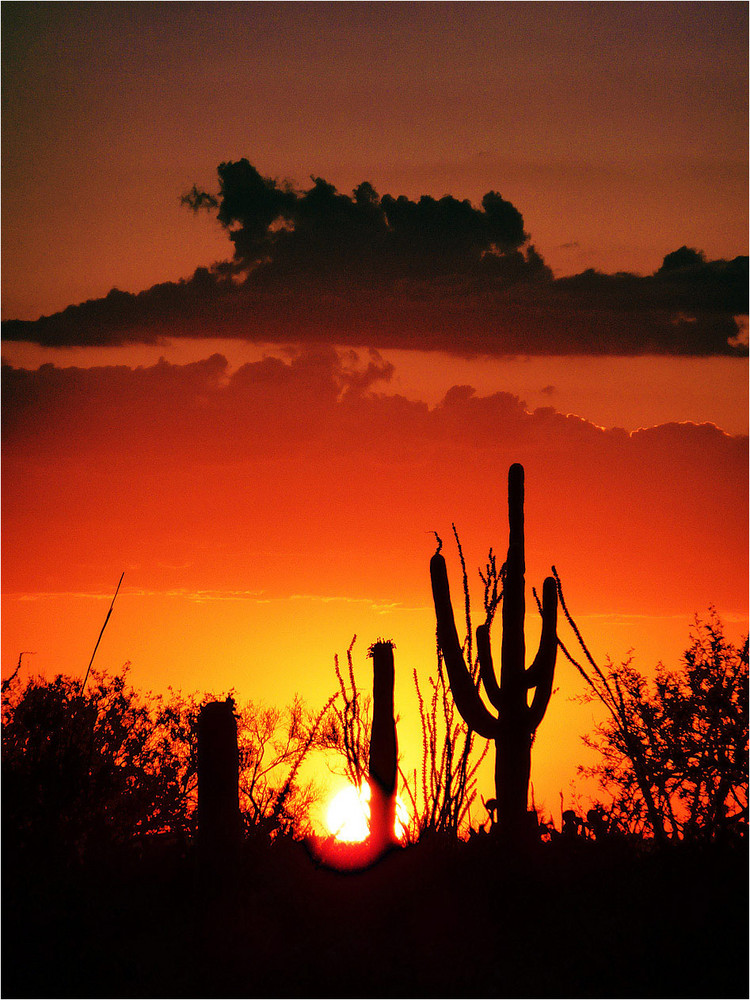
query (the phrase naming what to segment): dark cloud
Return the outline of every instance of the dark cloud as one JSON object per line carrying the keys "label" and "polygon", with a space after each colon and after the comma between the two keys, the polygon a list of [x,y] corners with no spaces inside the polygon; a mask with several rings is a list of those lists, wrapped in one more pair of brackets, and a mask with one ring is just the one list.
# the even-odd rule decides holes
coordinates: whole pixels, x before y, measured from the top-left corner
{"label": "dark cloud", "polygon": [[250,271],[252,284],[262,287],[303,277],[343,281],[348,286],[389,284],[398,279],[490,275],[517,278],[519,269],[543,272],[540,259],[519,252],[528,239],[520,212],[493,190],[485,194],[480,209],[450,196],[437,199],[423,195],[417,202],[403,196],[379,195],[368,181],[359,185],[349,197],[318,176],[305,191],[263,176],[245,159],[236,162],[222,163],[218,169],[220,189],[218,197],[193,189],[182,201],[195,210],[218,208],[218,221],[228,230],[238,267]]}
{"label": "dark cloud", "polygon": [[173,337],[233,337],[259,341],[314,342],[445,350],[458,354],[746,354],[735,318],[748,312],[748,257],[708,262],[700,252],[685,246],[669,254],[654,275],[605,274],[591,270],[556,281],[528,238],[520,211],[492,190],[475,207],[466,199],[380,195],[365,181],[347,196],[319,177],[304,191],[262,176],[245,159],[219,166],[220,191],[215,195],[194,188],[183,199],[192,209],[215,211],[235,247],[232,260],[197,270],[190,280],[158,284],[138,295],[113,289],[105,298],[77,305],[36,321],[8,321],[3,324],[3,337],[54,346],[154,343]]}

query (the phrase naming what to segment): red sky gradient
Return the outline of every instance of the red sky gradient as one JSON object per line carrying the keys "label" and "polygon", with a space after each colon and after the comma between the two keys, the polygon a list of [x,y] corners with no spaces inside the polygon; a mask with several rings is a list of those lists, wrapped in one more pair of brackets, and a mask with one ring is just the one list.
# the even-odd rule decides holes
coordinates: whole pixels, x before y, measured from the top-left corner
{"label": "red sky gradient", "polygon": [[[87,660],[119,572],[125,570],[123,589],[99,654],[101,666],[133,661],[133,679],[144,686],[223,690],[234,685],[242,695],[282,702],[298,690],[316,704],[332,689],[332,660],[357,632],[361,643],[360,677],[368,684],[364,649],[381,634],[396,641],[404,747],[409,746],[411,670],[429,670],[435,650],[428,570],[436,530],[445,539],[456,587],[460,565],[449,539],[456,522],[475,584],[490,544],[502,554],[507,544],[505,480],[510,463],[521,457],[527,476],[527,580],[538,587],[554,562],[562,577],[571,606],[598,656],[622,657],[633,647],[644,666],[675,659],[685,644],[691,613],[716,605],[736,635],[747,623],[747,437],[730,436],[711,424],[670,423],[632,433],[604,428],[548,408],[530,412],[511,394],[480,395],[456,385],[437,406],[379,392],[383,362],[365,356],[355,370],[349,353],[322,349],[287,362],[268,358],[229,373],[222,356],[180,366],[17,369],[4,369],[4,661],[6,671],[22,648],[34,651],[33,669],[77,671]],[[571,666],[560,662],[558,693],[544,732],[555,748],[552,774],[535,773],[535,786],[548,802],[573,776],[580,751],[581,713],[566,701],[580,686]]]}
{"label": "red sky gradient", "polygon": [[[421,760],[411,674],[435,663],[428,563],[441,534],[455,592],[461,579],[450,523],[459,530],[473,584],[491,546],[503,557],[507,545],[506,476],[515,460],[526,466],[527,648],[539,632],[530,591],[556,565],[571,608],[597,656],[676,666],[693,615],[715,605],[735,640],[748,628],[747,357],[655,357],[637,350],[637,335],[654,314],[624,311],[631,357],[593,356],[579,342],[553,356],[520,351],[504,357],[411,350],[405,329],[377,352],[367,344],[298,344],[293,327],[280,343],[217,339],[213,328],[183,339],[160,327],[156,344],[56,348],[9,338],[3,342],[3,677],[27,649],[31,670],[84,672],[121,571],[126,577],[96,660],[113,670],[129,660],[138,687],[226,691],[282,705],[297,691],[318,706],[334,691],[333,660],[357,633],[359,679],[369,686],[367,648],[379,635],[395,640],[399,738],[407,769]],[[3,8],[3,320],[33,320],[118,289],[136,293],[231,256],[232,245],[212,214],[191,214],[178,200],[193,183],[215,192],[218,163],[246,156],[264,174],[306,186],[319,174],[347,194],[366,179],[381,193],[479,199],[493,189],[522,211],[525,231],[556,277],[586,269],[653,275],[666,255],[684,245],[703,251],[709,262],[747,254],[747,9],[741,4],[230,4],[6,4]],[[534,746],[535,797],[558,816],[560,790],[568,796],[593,710],[576,702],[581,680],[561,657],[552,701]],[[557,295],[553,325],[561,343],[581,322]],[[674,307],[658,320],[688,330],[697,320]],[[515,327],[536,334],[526,311]],[[591,313],[592,328],[610,315]]]}

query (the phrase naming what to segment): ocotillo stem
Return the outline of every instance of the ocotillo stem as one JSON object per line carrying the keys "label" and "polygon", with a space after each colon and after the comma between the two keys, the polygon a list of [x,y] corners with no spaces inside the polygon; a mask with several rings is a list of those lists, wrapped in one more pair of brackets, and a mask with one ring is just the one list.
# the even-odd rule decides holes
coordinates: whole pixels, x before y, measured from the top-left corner
{"label": "ocotillo stem", "polygon": [[84,678],[78,695],[82,695],[99,644],[112,612],[117,595],[124,576],[124,570],[120,578],[109,609],[100,633],[95,646]]}

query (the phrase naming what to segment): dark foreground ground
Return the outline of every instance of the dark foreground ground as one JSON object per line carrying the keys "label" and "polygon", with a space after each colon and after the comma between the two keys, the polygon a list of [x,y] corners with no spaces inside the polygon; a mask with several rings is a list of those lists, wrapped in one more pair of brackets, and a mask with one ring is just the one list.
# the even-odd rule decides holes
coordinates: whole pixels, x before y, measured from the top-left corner
{"label": "dark foreground ground", "polygon": [[3,868],[2,991],[3,998],[116,997],[535,997],[681,997],[748,997],[748,873],[746,848],[676,849],[660,853],[637,853],[623,846],[586,843],[539,845],[533,857],[512,863],[489,841],[461,845],[424,844],[394,853],[369,870],[342,875],[315,864],[304,846],[287,842],[268,847],[248,845],[224,880],[205,871],[194,854],[163,845],[74,868],[36,858],[33,864],[5,851]]}

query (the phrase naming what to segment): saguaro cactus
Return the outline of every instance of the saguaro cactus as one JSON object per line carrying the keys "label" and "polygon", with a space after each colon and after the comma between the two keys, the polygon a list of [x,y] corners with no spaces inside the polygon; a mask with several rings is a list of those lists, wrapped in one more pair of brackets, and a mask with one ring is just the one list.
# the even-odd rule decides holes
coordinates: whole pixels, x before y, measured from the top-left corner
{"label": "saguaro cactus", "polygon": [[209,702],[201,708],[198,723],[198,831],[200,846],[207,856],[217,859],[237,848],[241,835],[241,819],[239,809],[239,762],[236,721],[233,710],[235,704],[229,697],[225,702]]}
{"label": "saguaro cactus", "polygon": [[396,779],[397,767],[397,744],[394,711],[394,666],[393,643],[379,639],[370,648],[373,664],[373,715],[371,731],[369,757],[370,813],[370,843],[377,852],[386,848],[395,840]]}
{"label": "saguaro cactus", "polygon": [[[543,627],[538,653],[529,669],[525,668],[525,645],[524,469],[519,463],[510,467],[508,479],[509,544],[505,570],[502,615],[503,626],[500,681],[498,685],[493,665],[487,624],[478,626],[476,636],[481,679],[487,697],[498,713],[496,718],[482,701],[464,659],[454,620],[445,561],[439,550],[431,559],[430,569],[437,624],[437,639],[444,658],[455,703],[467,725],[483,737],[494,740],[496,745],[495,775],[499,834],[504,842],[516,847],[525,841],[528,828],[527,807],[531,749],[534,734],[544,715],[551,695],[557,647],[557,591],[555,579],[548,576],[543,585]],[[526,695],[535,688],[530,706]]]}

